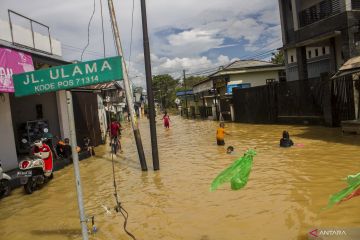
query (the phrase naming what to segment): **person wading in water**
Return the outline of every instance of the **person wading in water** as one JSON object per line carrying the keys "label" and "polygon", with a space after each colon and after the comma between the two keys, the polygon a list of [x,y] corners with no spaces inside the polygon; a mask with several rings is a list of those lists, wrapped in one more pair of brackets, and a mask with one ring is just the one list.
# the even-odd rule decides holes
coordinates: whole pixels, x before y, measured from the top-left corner
{"label": "person wading in water", "polygon": [[170,118],[166,111],[165,111],[164,115],[162,119],[163,119],[164,125],[165,128],[169,128],[170,126]]}

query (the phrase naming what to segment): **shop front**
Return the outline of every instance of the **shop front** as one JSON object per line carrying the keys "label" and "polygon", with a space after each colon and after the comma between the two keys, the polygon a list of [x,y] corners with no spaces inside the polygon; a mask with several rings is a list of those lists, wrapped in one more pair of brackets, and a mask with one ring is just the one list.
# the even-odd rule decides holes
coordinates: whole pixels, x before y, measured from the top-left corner
{"label": "shop front", "polygon": [[[5,171],[11,170],[17,168],[18,164],[18,159],[24,154],[28,154],[29,147],[21,141],[25,138],[28,142],[32,142],[40,137],[44,136],[44,130],[46,127],[51,135],[64,138],[69,136],[67,113],[65,91],[22,97],[15,97],[12,75],[29,71],[37,70],[41,68],[46,68],[57,65],[67,64],[67,62],[30,51],[21,50],[9,47],[0,46],[0,116],[1,120],[0,133],[0,150],[1,154],[0,158]],[[53,138],[53,146],[55,143],[55,138]]]}
{"label": "shop front", "polygon": [[30,55],[22,52],[16,51],[12,49],[3,47],[0,46],[0,116],[1,120],[0,129],[0,153],[1,151],[0,160],[1,160],[3,169],[6,171],[17,167],[18,161],[17,162],[16,142],[13,129],[13,120],[11,110],[11,96],[14,91],[14,87],[12,79],[12,75],[17,73],[21,73],[26,71],[30,71],[34,69],[32,59]]}

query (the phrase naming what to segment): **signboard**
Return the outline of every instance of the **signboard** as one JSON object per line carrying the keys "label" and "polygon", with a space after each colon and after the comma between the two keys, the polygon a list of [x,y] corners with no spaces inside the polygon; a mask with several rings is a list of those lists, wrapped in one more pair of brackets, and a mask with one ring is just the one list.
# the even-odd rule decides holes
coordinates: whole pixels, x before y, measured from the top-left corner
{"label": "signboard", "polygon": [[31,56],[22,52],[21,52],[6,48],[0,48],[0,92],[14,92],[13,78],[13,74],[17,74],[34,70],[33,63]]}
{"label": "signboard", "polygon": [[69,89],[106,82],[123,79],[121,57],[112,57],[110,58],[101,59],[90,61],[54,67],[46,69],[14,75],[15,97],[23,96],[43,93]]}
{"label": "signboard", "polygon": [[251,84],[249,83],[244,83],[242,84],[231,84],[227,85],[227,92],[225,93],[229,94],[233,94],[232,93],[233,88],[250,88],[251,86]]}

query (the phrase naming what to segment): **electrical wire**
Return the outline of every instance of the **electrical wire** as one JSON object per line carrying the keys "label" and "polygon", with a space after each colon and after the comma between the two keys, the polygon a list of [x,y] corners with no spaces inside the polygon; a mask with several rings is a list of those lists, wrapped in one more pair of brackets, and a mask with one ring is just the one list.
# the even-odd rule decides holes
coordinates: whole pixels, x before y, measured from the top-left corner
{"label": "electrical wire", "polygon": [[93,5],[93,11],[88,23],[87,34],[87,43],[82,52],[81,57],[81,62],[83,59],[83,55],[86,49],[89,45],[90,41],[90,28],[91,22],[94,16],[96,7],[96,3],[95,5],[96,0],[94,0]]}
{"label": "electrical wire", "polygon": [[[131,233],[127,230],[127,223],[129,214],[128,213],[121,204],[121,202],[119,201],[115,174],[115,169],[114,154],[113,145],[112,141],[118,141],[118,139],[114,138],[115,139],[111,139],[110,128],[111,130],[111,121],[109,116],[109,134],[111,146],[111,153],[112,169],[113,179],[114,195],[116,203],[115,210],[116,212],[120,212],[124,218],[124,223],[123,227],[126,234],[130,236],[133,240],[136,240],[136,237]],[[114,143],[115,147],[116,148],[117,148],[117,144]],[[110,109],[108,109],[109,113],[110,116]]]}
{"label": "electrical wire", "polygon": [[[128,236],[129,236],[134,240],[136,240],[136,237],[127,230],[128,213],[121,204],[121,202],[119,201],[117,188],[115,172],[114,152],[112,150],[111,153],[112,167],[113,175],[113,179],[114,195],[116,204],[115,209],[116,211],[121,213],[124,218],[124,224],[123,226],[124,230]],[[112,27],[113,42],[114,44],[115,49],[117,49],[116,41],[115,36],[114,28]],[[112,144],[110,129],[111,129],[111,120],[109,116],[109,131],[110,143]],[[112,26],[111,17],[110,19],[110,23]],[[128,72],[124,73],[127,74],[128,74]],[[130,78],[129,80],[132,82]],[[109,110],[109,114],[110,116],[110,112]]]}
{"label": "electrical wire", "polygon": [[131,26],[131,30],[130,37],[131,35],[130,43],[129,56],[128,63],[129,65],[128,70],[128,74],[130,74],[131,59],[132,51],[133,34],[134,17],[134,14],[135,2],[136,1],[132,0],[132,13]]}
{"label": "electrical wire", "polygon": [[106,57],[106,53],[105,40],[104,26],[103,11],[102,0],[100,0],[100,8],[101,16],[102,32],[103,48],[103,52],[104,58]]}

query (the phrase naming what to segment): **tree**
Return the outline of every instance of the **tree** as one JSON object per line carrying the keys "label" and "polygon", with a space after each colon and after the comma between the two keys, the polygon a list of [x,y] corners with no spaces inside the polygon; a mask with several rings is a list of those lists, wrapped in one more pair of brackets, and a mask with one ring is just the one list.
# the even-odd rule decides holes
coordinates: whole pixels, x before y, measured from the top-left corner
{"label": "tree", "polygon": [[189,89],[191,88],[196,84],[207,79],[207,77],[203,76],[189,76],[188,78],[187,76],[185,83],[183,82],[184,89],[186,84],[186,88]]}
{"label": "tree", "polygon": [[275,64],[279,64],[284,65],[285,63],[284,53],[283,50],[280,50],[274,53],[272,53],[271,62]]}
{"label": "tree", "polygon": [[153,76],[152,81],[152,88],[154,92],[154,96],[156,100],[158,100],[161,104],[163,108],[170,108],[175,106],[176,93],[176,89],[179,83],[179,80],[174,79],[171,75],[165,74],[161,75],[157,75]]}

